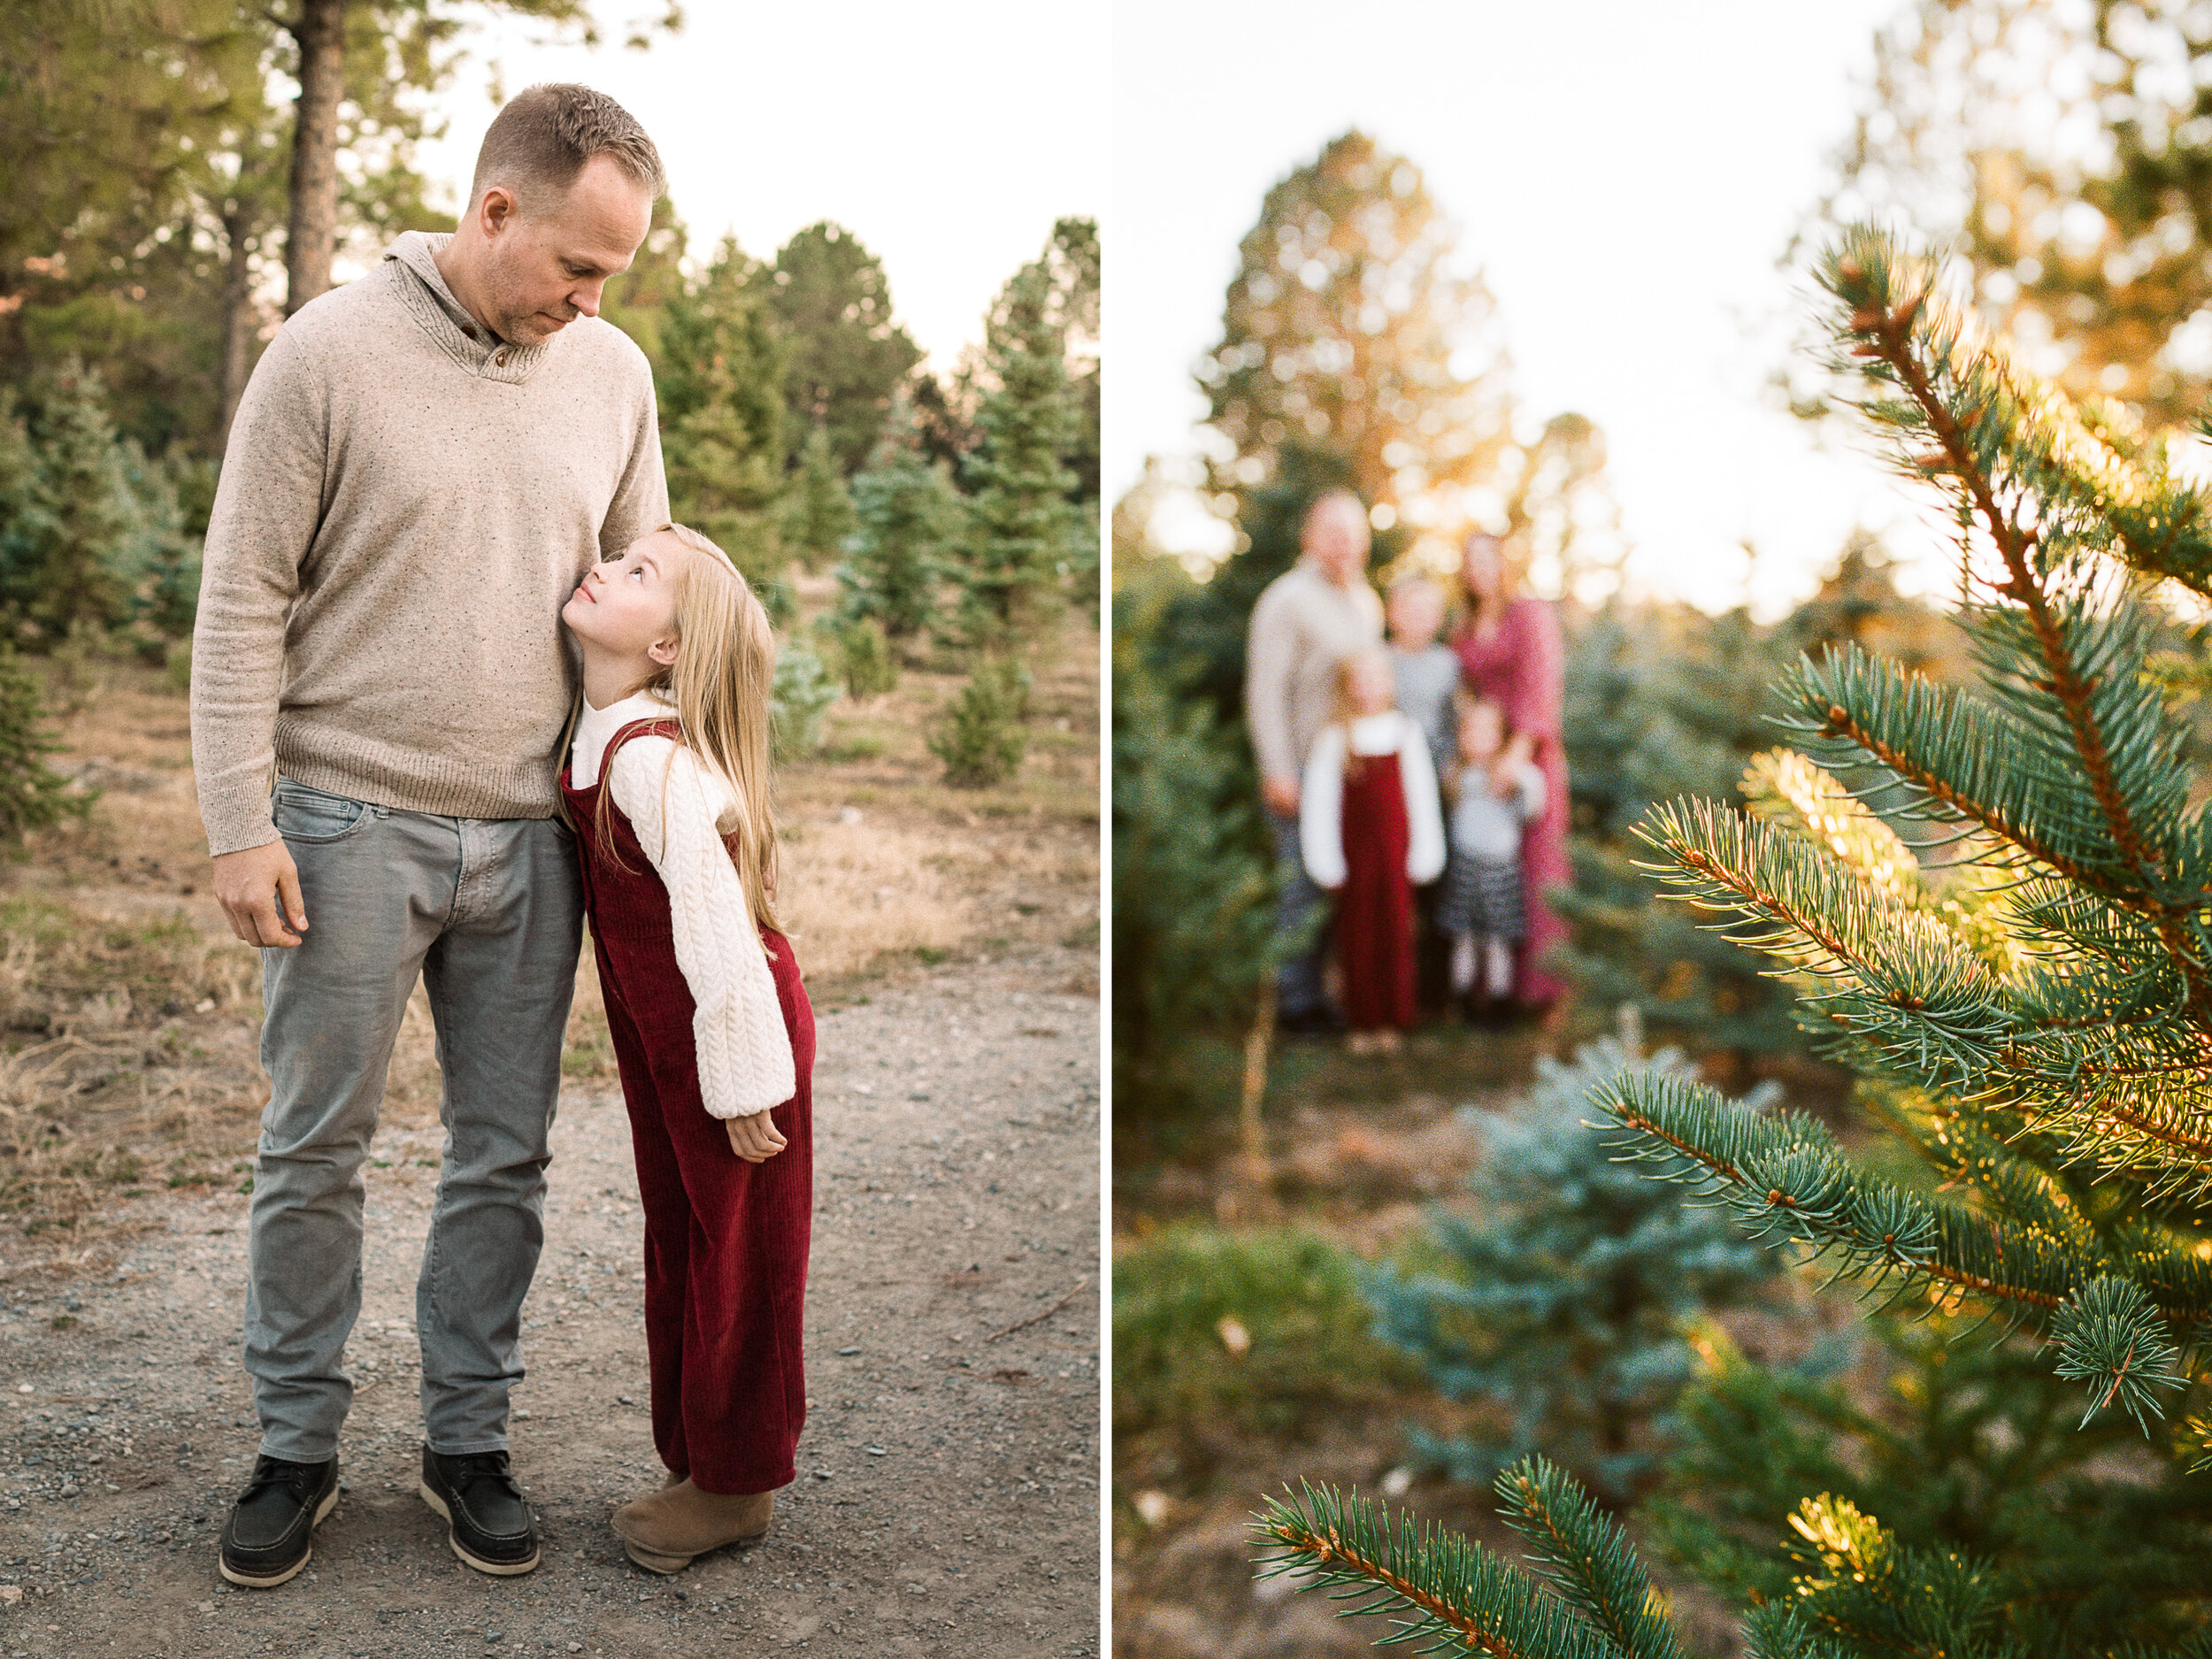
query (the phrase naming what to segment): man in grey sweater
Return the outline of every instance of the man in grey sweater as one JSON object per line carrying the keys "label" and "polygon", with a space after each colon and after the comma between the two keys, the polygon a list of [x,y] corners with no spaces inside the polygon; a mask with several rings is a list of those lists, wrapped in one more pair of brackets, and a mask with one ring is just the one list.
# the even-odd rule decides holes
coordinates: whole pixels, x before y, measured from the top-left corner
{"label": "man in grey sweater", "polygon": [[[1322,900],[1307,873],[1300,849],[1300,784],[1315,738],[1333,715],[1338,665],[1347,657],[1379,642],[1383,634],[1383,605],[1364,576],[1371,543],[1368,512],[1353,493],[1339,488],[1313,502],[1302,525],[1300,560],[1267,586],[1256,601],[1248,624],[1246,711],[1275,853],[1279,890],[1278,937],[1304,929]],[[1311,1032],[1334,1023],[1323,989],[1322,946],[1317,941],[1284,961],[1278,973],[1278,1018],[1286,1030]]]}
{"label": "man in grey sweater", "polygon": [[580,940],[581,905],[572,836],[556,819],[557,750],[575,683],[557,612],[589,567],[667,518],[649,367],[637,347],[595,315],[605,280],[630,265],[664,181],[650,138],[614,101],[582,87],[548,85],[511,100],[485,137],[466,212],[453,236],[401,235],[373,273],[311,302],[287,322],[255,370],[234,422],[208,533],[191,687],[195,770],[218,897],[239,937],[263,949],[264,1062],[272,1079],[253,1184],[244,1348],[263,1432],[254,1472],[223,1531],[219,1569],[231,1583],[267,1588],[298,1573],[337,1494],[337,1440],[352,1394],[341,1362],[360,1301],[364,1164],[394,1041],[419,975],[436,1023],[447,1140],[416,1298],[426,1434],[421,1488],[463,1562],[490,1574],[526,1573],[539,1559],[534,1519],[508,1468],[508,1393],[519,1376],[518,1314],[541,1248],[544,1169]]}

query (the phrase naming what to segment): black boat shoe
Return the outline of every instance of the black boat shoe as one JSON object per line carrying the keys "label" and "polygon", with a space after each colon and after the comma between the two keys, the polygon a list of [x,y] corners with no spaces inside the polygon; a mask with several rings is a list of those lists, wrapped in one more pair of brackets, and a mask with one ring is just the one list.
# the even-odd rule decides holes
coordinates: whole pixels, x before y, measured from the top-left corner
{"label": "black boat shoe", "polygon": [[540,1553],[534,1516],[511,1474],[509,1453],[500,1450],[448,1456],[424,1447],[420,1494],[429,1506],[449,1523],[449,1543],[458,1558],[472,1568],[497,1577],[525,1574],[539,1565]]}
{"label": "black boat shoe", "polygon": [[234,1504],[221,1535],[219,1561],[221,1576],[232,1584],[250,1588],[273,1588],[292,1578],[311,1558],[311,1531],[334,1509],[339,1496],[337,1459],[306,1464],[259,1455],[250,1480]]}

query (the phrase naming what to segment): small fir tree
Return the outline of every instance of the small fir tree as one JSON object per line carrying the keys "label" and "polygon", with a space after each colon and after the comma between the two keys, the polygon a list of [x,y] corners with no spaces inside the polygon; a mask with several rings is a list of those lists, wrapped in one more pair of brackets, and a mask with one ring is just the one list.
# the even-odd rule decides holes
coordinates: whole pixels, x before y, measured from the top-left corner
{"label": "small fir tree", "polygon": [[930,750],[945,764],[945,781],[956,787],[980,788],[1005,782],[1015,774],[1026,751],[1025,719],[1030,680],[1026,671],[1012,657],[995,657],[979,660],[962,692],[943,709],[926,741]]}
{"label": "small fir tree", "polygon": [[1117,1138],[1180,1116],[1190,1109],[1233,1098],[1232,1038],[1250,1022],[1256,994],[1275,970],[1273,885],[1262,832],[1249,749],[1240,733],[1218,721],[1208,699],[1192,697],[1163,673],[1152,644],[1194,585],[1178,565],[1132,546],[1117,559],[1110,676],[1113,869],[1112,1035]]}
{"label": "small fir tree", "polygon": [[44,726],[45,700],[37,683],[27,673],[10,648],[0,646],[0,841],[19,847],[28,831],[88,815],[94,796],[70,790],[68,780],[50,766],[46,758],[62,749]]}
{"label": "small fir tree", "polygon": [[800,468],[789,482],[787,512],[783,533],[784,544],[810,572],[841,554],[856,522],[855,505],[826,430],[817,426],[810,429],[802,450]]}
{"label": "small fir tree", "polygon": [[[2212,1554],[2206,1399],[2212,1371],[2212,829],[2147,661],[2145,577],[2212,596],[2212,495],[2177,479],[2163,442],[2147,440],[2113,406],[2077,406],[2019,369],[1880,234],[1857,230],[1824,261],[1839,370],[1855,367],[1867,391],[1859,406],[1909,474],[1942,489],[1956,508],[1978,686],[1943,687],[1853,649],[1801,663],[1785,684],[1799,746],[1829,772],[1875,767],[1918,818],[1945,826],[1993,891],[1956,913],[1912,871],[1882,868],[1875,836],[1812,837],[1784,816],[1754,819],[1707,802],[1658,808],[1644,826],[1670,887],[1733,918],[1740,934],[1806,980],[1804,1018],[1881,1095],[1884,1125],[1931,1168],[1933,1182],[1909,1183],[1857,1161],[1807,1118],[1744,1112],[1699,1084],[1624,1075],[1591,1097],[1625,1154],[1682,1171],[1755,1236],[1809,1243],[1835,1272],[1890,1299],[1966,1311],[2017,1331],[2075,1394],[2081,1422],[2131,1424],[2142,1461],[2185,1502],[2180,1537],[2124,1538],[2071,1525],[2067,1504],[2044,1498],[2040,1539],[2024,1560],[1971,1555],[1831,1492],[1803,1495],[1792,1521],[1790,1592],[1745,1619],[1751,1655],[2207,1654],[2212,1643],[2200,1570],[2175,1594],[2095,1604],[2086,1549],[2177,1550],[2198,1564]],[[1288,1563],[1366,1584],[1467,1652],[1674,1654],[1680,1649],[1626,1543],[1555,1471],[1523,1469],[1500,1483],[1561,1594],[1554,1601],[1457,1541],[1383,1529],[1334,1501],[1278,1508],[1262,1525]]]}
{"label": "small fir tree", "polygon": [[839,673],[849,696],[857,702],[887,694],[896,688],[900,672],[887,636],[881,624],[872,617],[847,619],[834,629]]}
{"label": "small fir tree", "polygon": [[1446,1397],[1479,1408],[1469,1432],[1448,1440],[1416,1431],[1416,1456],[1458,1481],[1487,1484],[1504,1468],[1546,1447],[1613,1502],[1634,1498],[1655,1479],[1657,1441],[1650,1428],[1696,1369],[1687,1329],[1706,1310],[1737,1302],[1773,1271],[1769,1254],[1739,1236],[1711,1211],[1682,1207],[1673,1190],[1612,1159],[1585,1126],[1590,1089],[1623,1072],[1678,1079],[1694,1075],[1676,1049],[1641,1058],[1616,1038],[1582,1047],[1571,1064],[1539,1056],[1535,1086],[1513,1112],[1469,1113],[1483,1141],[1486,1158],[1470,1182],[1480,1223],[1440,1215],[1424,1255],[1441,1258],[1445,1271],[1371,1274],[1366,1286],[1381,1340],[1417,1359]]}
{"label": "small fir tree", "polygon": [[823,743],[826,710],[838,695],[838,686],[826,672],[819,657],[802,645],[785,643],[777,651],[772,687],[771,714],[772,744],[778,758],[799,759],[815,753]]}
{"label": "small fir tree", "polygon": [[959,575],[964,590],[964,626],[972,640],[1001,642],[1029,637],[1051,616],[1070,571],[1081,557],[1086,531],[1071,495],[1077,480],[1064,462],[1079,434],[1061,332],[1053,322],[1049,274],[1041,264],[1025,266],[1010,283],[989,322],[986,359],[992,384],[978,411],[979,442],[963,463],[971,497],[966,557]]}
{"label": "small fir tree", "polygon": [[957,538],[962,503],[941,463],[932,463],[923,455],[907,402],[900,401],[884,428],[869,466],[851,484],[856,523],[845,543],[845,558],[835,569],[841,589],[840,611],[848,617],[875,619],[893,640],[910,640],[932,626],[937,618],[938,595],[948,572],[949,549]]}

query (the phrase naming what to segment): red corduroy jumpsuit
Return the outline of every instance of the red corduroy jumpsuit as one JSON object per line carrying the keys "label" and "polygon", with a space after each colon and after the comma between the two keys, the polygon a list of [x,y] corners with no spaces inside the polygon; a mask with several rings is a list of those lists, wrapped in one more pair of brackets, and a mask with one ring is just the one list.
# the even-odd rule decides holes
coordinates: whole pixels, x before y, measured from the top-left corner
{"label": "red corduroy jumpsuit", "polygon": [[1345,774],[1340,819],[1347,876],[1337,902],[1335,930],[1343,976],[1343,999],[1347,1025],[1352,1031],[1411,1030],[1417,1020],[1412,888],[1408,874],[1409,830],[1399,755],[1352,756]]}
{"label": "red corduroy jumpsuit", "polygon": [[812,1013],[788,941],[761,929],[792,1049],[797,1093],[772,1114],[787,1145],[761,1164],[745,1162],[731,1148],[725,1123],[703,1105],[693,1031],[694,1000],[674,956],[669,895],[618,806],[607,802],[611,849],[598,844],[599,795],[620,745],[643,734],[681,739],[674,720],[626,725],[609,741],[594,787],[576,790],[565,766],[560,783],[578,841],[586,902],[609,1025],[631,1123],[645,1225],[645,1319],[654,1441],[665,1467],[707,1492],[726,1494],[765,1492],[794,1480],[795,1448],[806,1412],[801,1340],[811,1214],[810,1074],[816,1044]]}

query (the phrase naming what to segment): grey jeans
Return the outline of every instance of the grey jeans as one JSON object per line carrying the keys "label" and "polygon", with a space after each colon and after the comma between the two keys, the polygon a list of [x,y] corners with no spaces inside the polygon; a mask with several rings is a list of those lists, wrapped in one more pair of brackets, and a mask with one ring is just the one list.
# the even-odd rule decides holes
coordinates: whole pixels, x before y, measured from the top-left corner
{"label": "grey jeans", "polygon": [[360,1307],[365,1162],[378,1118],[389,1057],[418,974],[427,988],[443,1082],[444,1155],[417,1288],[422,1409],[430,1447],[448,1455],[505,1448],[510,1387],[521,1378],[518,1315],[541,1248],[544,1174],[580,940],[582,902],[572,837],[557,821],[458,819],[369,804],[281,780],[273,801],[274,823],[297,865],[310,929],[297,948],[262,951],[265,1014],[261,1056],[273,1087],[262,1126],[250,1213],[244,1353],[263,1431],[264,1454],[314,1463],[333,1457],[353,1392],[341,1360]]}
{"label": "grey jeans", "polygon": [[[1321,891],[1310,879],[1302,860],[1298,817],[1265,810],[1275,852],[1278,894],[1277,940],[1312,928],[1316,912],[1324,902]],[[1326,948],[1325,933],[1316,933],[1299,951],[1282,959],[1277,975],[1279,1018],[1296,1018],[1322,1012],[1328,1007],[1324,981],[1324,956]]]}

